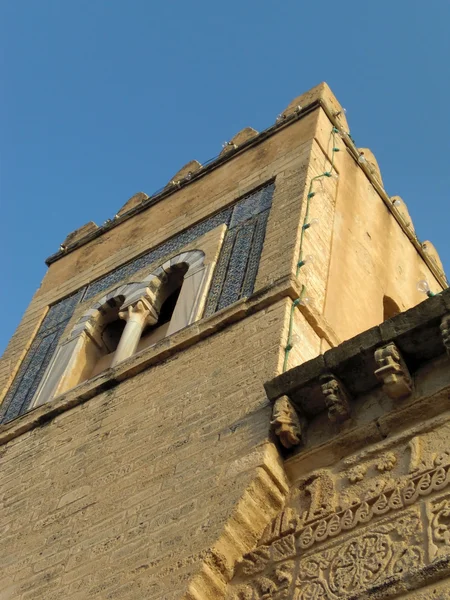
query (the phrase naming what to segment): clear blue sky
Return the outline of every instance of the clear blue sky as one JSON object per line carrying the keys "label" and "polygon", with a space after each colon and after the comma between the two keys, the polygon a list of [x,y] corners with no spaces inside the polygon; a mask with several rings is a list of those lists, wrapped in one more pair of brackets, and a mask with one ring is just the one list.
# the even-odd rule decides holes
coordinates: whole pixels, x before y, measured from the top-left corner
{"label": "clear blue sky", "polygon": [[400,194],[407,202],[420,238],[434,241],[450,273],[449,214],[450,171],[448,161],[450,132],[449,113],[450,3],[443,0],[399,0],[320,2],[245,0],[216,3],[203,0],[164,2],[145,0],[1,0],[0,5],[1,84],[1,242],[2,264],[0,351],[5,347],[45,272],[44,258],[56,251],[67,234],[90,220],[100,224],[110,217],[138,190],[149,194],[164,185],[181,166],[195,157],[201,162],[220,153],[222,143],[246,125],[260,130],[272,124],[277,116],[293,98],[325,79],[345,108],[356,145],[370,147],[377,157],[389,195]]}

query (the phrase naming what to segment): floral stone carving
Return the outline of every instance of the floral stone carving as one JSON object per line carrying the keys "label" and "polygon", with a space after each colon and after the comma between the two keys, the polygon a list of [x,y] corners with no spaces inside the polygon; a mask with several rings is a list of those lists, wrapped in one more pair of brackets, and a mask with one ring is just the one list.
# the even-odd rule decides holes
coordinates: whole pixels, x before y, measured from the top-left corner
{"label": "floral stone carving", "polygon": [[429,528],[430,542],[430,557],[434,559],[450,553],[450,497],[443,498],[445,499],[440,498],[429,504],[429,516],[430,524]]}
{"label": "floral stone carving", "polygon": [[367,466],[365,465],[357,465],[351,469],[348,473],[348,478],[350,482],[350,483],[354,484],[359,482],[363,480],[365,475],[367,471]]}
{"label": "floral stone carving", "polygon": [[394,453],[388,452],[380,457],[376,465],[377,470],[381,472],[391,471],[395,466],[397,459]]}
{"label": "floral stone carving", "polygon": [[[335,600],[355,598],[379,590],[381,586],[394,586],[413,571],[423,570],[425,579],[431,572],[427,565],[438,559],[450,556],[450,458],[448,452],[444,452],[433,460],[435,465],[418,474],[392,481],[392,487],[369,497],[364,497],[347,509],[339,509],[311,521],[306,520],[290,507],[286,508],[265,532],[258,547],[247,555],[237,564],[233,578],[229,586],[227,598],[235,600]],[[388,468],[395,463],[387,452],[382,458]]]}
{"label": "floral stone carving", "polygon": [[419,512],[417,506],[400,515],[396,514],[380,521],[376,525],[367,526],[355,536],[346,535],[344,539],[333,539],[320,551],[301,553],[294,553],[294,535],[286,536],[285,553],[279,552],[264,564],[258,563],[258,572],[249,577],[242,562],[238,567],[227,597],[231,600],[280,600],[284,599],[307,600],[336,600],[344,598],[353,598],[388,580],[397,581],[409,570],[424,567],[423,538],[424,534]]}
{"label": "floral stone carving", "polygon": [[329,569],[329,581],[330,589],[338,594],[357,592],[368,587],[377,580],[381,572],[385,570],[392,556],[392,547],[388,536],[381,534],[369,534],[359,537],[347,543],[333,559]]}

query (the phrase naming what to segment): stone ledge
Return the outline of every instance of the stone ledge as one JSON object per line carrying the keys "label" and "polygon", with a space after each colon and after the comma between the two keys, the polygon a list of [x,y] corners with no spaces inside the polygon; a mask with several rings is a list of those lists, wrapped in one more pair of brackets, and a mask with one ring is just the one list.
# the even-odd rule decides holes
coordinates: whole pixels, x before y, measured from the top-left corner
{"label": "stone ledge", "polygon": [[[339,456],[350,453],[371,443],[383,440],[403,428],[421,423],[450,411],[450,368],[448,351],[446,347],[450,294],[449,289],[405,312],[329,350],[325,354],[287,371],[265,383],[266,394],[273,404],[272,424],[281,444],[293,452],[293,456],[308,462],[312,469],[330,465]],[[298,440],[293,444],[286,444],[286,432],[296,433]]]}
{"label": "stone ledge", "polygon": [[[440,329],[440,324],[443,317],[450,312],[450,288],[441,293],[398,315],[356,336],[329,350],[323,355],[319,356],[280,375],[265,384],[266,393],[272,402],[285,394],[292,399],[301,392],[303,397],[316,396],[320,377],[330,372],[339,377],[353,395],[362,395],[381,385],[374,373],[376,366],[374,354],[376,349],[390,342],[394,342],[400,351],[411,373],[415,372],[422,364],[446,353]],[[316,408],[311,407],[313,414],[325,409],[323,402]]]}

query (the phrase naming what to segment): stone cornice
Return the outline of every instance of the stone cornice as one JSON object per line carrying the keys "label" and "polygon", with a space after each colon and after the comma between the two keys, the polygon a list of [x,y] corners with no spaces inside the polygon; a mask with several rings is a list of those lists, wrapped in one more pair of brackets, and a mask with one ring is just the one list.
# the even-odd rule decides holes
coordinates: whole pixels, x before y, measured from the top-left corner
{"label": "stone cornice", "polygon": [[278,376],[264,385],[269,399],[273,402],[286,395],[302,413],[311,418],[327,409],[327,403],[323,391],[323,375],[332,376],[343,385],[353,399],[363,396],[382,386],[385,394],[394,399],[410,394],[411,377],[419,368],[434,359],[446,355],[445,337],[443,333],[442,324],[450,313],[450,289],[426,300],[413,308],[362,333],[317,357]]}

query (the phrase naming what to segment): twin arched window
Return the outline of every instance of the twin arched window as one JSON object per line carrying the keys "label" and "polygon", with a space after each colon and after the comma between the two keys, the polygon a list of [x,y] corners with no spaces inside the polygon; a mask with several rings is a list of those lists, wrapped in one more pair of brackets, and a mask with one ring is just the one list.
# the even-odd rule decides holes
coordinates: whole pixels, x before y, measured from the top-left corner
{"label": "twin arched window", "polygon": [[[113,300],[114,305],[109,304],[102,309],[100,318],[94,327],[97,331],[96,356],[91,362],[92,366],[92,371],[86,378],[97,375],[106,369],[119,363],[145,348],[154,344],[168,335],[170,327],[172,333],[181,327],[170,326],[181,294],[185,276],[189,268],[185,262],[170,267],[168,271],[159,275],[157,284],[143,291],[141,297],[137,300],[126,301],[125,297],[120,295]],[[179,324],[184,326],[188,322]]]}
{"label": "twin arched window", "polygon": [[203,264],[204,252],[197,250],[178,255],[165,263],[141,282],[123,285],[104,296],[84,313],[72,330],[67,340],[59,346],[46,371],[33,400],[32,407],[51,400],[55,396],[104,371],[188,325],[201,317],[206,281],[206,268]]}

